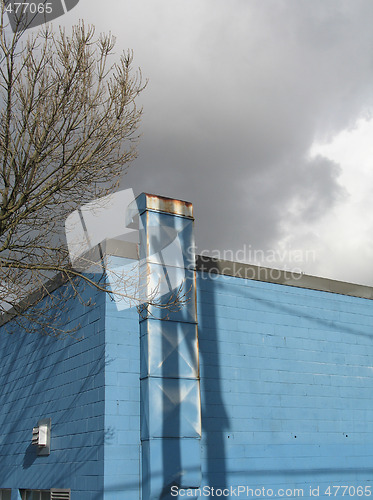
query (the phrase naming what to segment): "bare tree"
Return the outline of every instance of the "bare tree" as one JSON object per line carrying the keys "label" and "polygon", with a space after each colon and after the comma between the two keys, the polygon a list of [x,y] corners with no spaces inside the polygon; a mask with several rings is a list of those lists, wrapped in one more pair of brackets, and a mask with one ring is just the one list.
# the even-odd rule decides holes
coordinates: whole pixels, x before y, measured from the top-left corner
{"label": "bare tree", "polygon": [[[61,27],[57,33],[48,25],[26,39],[24,28],[12,33],[7,24],[3,1],[1,1],[0,50],[0,284],[0,312],[5,312],[28,329],[32,326],[45,334],[57,335],[65,331],[55,317],[65,315],[60,303],[71,297],[71,293],[80,296],[78,281],[108,292],[107,284],[71,267],[67,247],[61,239],[61,228],[68,214],[86,202],[106,195],[114,190],[120,177],[136,155],[137,131],[141,114],[136,105],[136,99],[144,87],[140,70],[132,71],[132,52],[125,52],[112,63],[115,40],[110,34],[96,37],[93,27],[85,27],[83,23],[73,27],[69,35]],[[65,292],[51,293],[51,284],[47,282],[53,277]],[[126,296],[128,292],[125,286],[122,293]]]}

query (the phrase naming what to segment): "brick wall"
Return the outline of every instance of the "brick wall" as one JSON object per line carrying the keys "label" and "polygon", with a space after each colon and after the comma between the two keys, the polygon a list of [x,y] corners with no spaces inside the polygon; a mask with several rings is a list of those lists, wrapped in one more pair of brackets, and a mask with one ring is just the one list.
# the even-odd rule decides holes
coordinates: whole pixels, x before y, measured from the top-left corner
{"label": "brick wall", "polygon": [[373,486],[373,304],[371,300],[219,275],[200,274],[198,281],[198,306],[201,373],[203,464],[203,485],[219,488],[242,485],[257,488],[272,488],[276,494],[277,488],[304,488],[304,496],[308,496],[310,487],[320,486],[320,497],[329,485]]}
{"label": "brick wall", "polygon": [[[74,498],[81,500],[102,500],[104,469],[103,465],[104,447],[104,397],[105,393],[104,376],[105,355],[104,351],[105,295],[95,295],[95,306],[84,308],[76,298],[68,304],[70,321],[65,326],[72,328],[80,325],[78,335],[82,340],[68,338],[56,340],[52,338],[23,332],[10,324],[6,326],[13,334],[6,333],[3,326],[0,332],[0,347],[2,355],[0,369],[0,488],[13,488],[13,499],[18,498],[18,488],[32,489],[71,488]],[[52,421],[51,440],[51,452],[49,456],[37,456],[35,449],[31,444],[32,429],[40,419],[49,417]]]}
{"label": "brick wall", "polygon": [[[366,299],[218,275],[209,276],[198,273],[197,285],[202,409],[202,485],[221,489],[242,486],[276,490],[301,488],[305,497],[309,496],[309,488],[320,488],[317,496],[322,496],[328,485],[373,486],[373,399],[373,301]],[[72,500],[138,500],[140,491],[139,342],[138,314],[135,309],[118,310],[106,295],[97,295],[93,307],[86,309],[76,300],[70,304],[70,326],[81,324],[80,339],[56,340],[15,331],[13,335],[0,332],[2,359],[0,366],[0,487],[23,488],[72,488]],[[31,445],[31,432],[38,419],[52,418],[52,451],[49,457],[37,457]]]}
{"label": "brick wall", "polygon": [[105,458],[104,495],[104,500],[139,500],[140,490],[140,364],[139,318],[136,308],[126,309],[119,311],[107,296],[106,311],[105,344],[106,353],[105,372],[105,439],[104,454]]}

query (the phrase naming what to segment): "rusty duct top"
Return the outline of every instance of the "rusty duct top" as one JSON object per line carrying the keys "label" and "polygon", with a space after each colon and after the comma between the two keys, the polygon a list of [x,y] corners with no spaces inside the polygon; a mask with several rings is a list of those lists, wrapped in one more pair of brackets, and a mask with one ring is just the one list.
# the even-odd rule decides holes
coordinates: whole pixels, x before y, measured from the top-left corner
{"label": "rusty duct top", "polygon": [[150,194],[146,193],[143,193],[136,198],[138,209],[140,214],[147,210],[153,210],[180,216],[191,218],[193,218],[193,206],[191,202],[184,201]]}

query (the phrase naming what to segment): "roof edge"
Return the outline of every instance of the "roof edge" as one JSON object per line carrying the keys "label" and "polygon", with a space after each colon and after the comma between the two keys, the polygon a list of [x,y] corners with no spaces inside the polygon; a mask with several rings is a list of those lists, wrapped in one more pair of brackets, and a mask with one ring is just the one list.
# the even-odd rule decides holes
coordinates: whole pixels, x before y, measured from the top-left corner
{"label": "roof edge", "polygon": [[196,269],[201,272],[217,274],[251,280],[271,283],[338,294],[368,299],[373,299],[373,287],[345,282],[331,279],[276,269],[263,267],[245,263],[236,262],[213,258],[214,257],[196,255]]}
{"label": "roof edge", "polygon": [[[355,297],[373,300],[373,287],[309,275],[276,269],[263,267],[250,264],[219,259],[203,255],[196,255],[196,270],[202,272],[240,278],[250,280],[277,284]],[[33,292],[24,300],[20,302],[19,307],[0,314],[0,327],[7,323],[25,309],[54,291],[66,282],[60,272],[41,287]],[[103,244],[105,254],[133,259],[137,259],[135,249],[137,245],[117,240],[106,240]]]}

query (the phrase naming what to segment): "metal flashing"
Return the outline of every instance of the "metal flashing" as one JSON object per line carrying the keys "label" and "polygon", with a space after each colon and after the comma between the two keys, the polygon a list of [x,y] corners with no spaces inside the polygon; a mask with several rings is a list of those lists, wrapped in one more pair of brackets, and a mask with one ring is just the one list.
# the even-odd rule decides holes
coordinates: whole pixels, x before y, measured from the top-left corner
{"label": "metal flashing", "polygon": [[325,278],[302,274],[276,269],[267,268],[249,264],[218,259],[207,256],[196,255],[196,271],[217,274],[257,281],[266,282],[295,287],[315,290],[368,299],[373,300],[373,287],[351,283]]}

